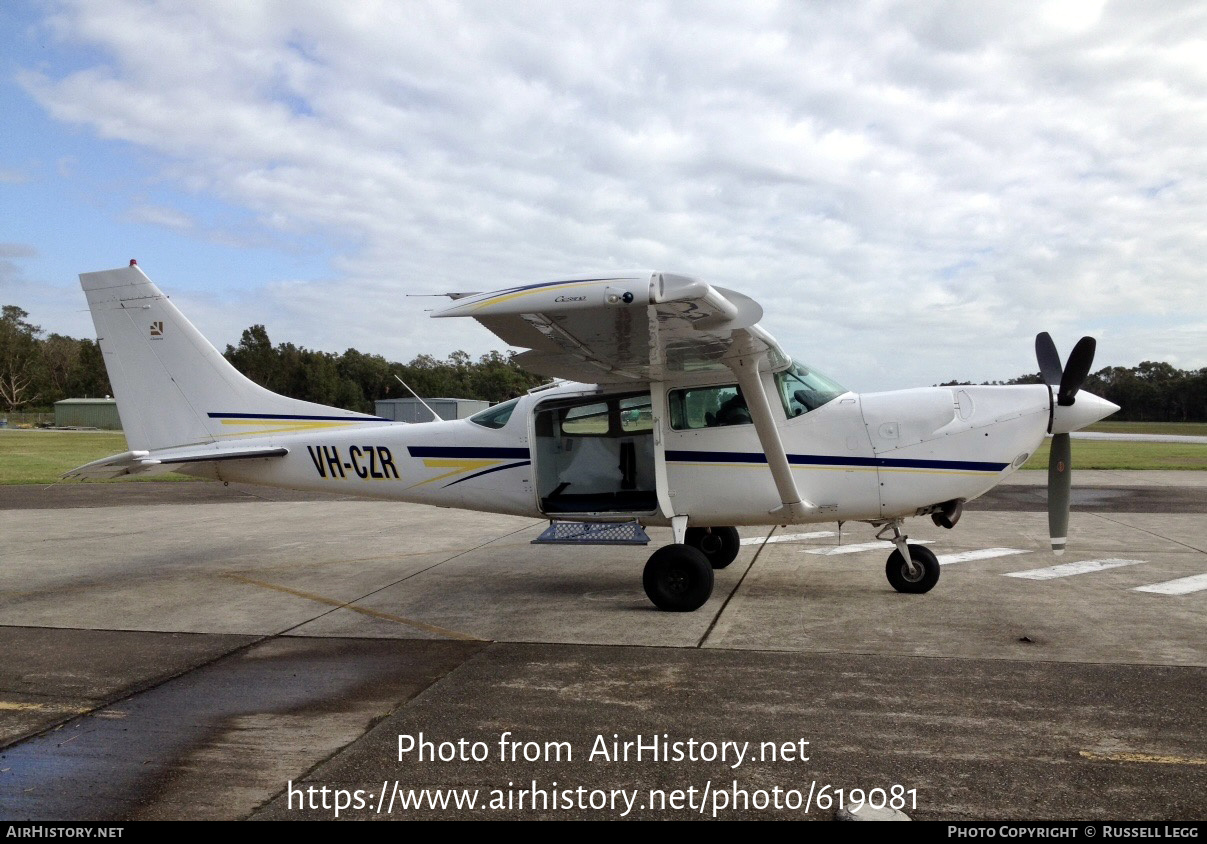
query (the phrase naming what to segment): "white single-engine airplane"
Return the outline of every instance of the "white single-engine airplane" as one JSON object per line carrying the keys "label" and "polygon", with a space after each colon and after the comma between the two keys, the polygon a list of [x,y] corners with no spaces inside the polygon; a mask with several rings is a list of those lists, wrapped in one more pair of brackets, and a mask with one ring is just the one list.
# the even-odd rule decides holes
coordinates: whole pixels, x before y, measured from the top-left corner
{"label": "white single-engine airplane", "polygon": [[593,276],[527,285],[487,293],[449,294],[453,302],[432,317],[472,317],[510,345],[527,349],[517,360],[530,371],[571,382],[542,387],[464,420],[406,424],[280,396],[253,383],[234,369],[132,261],[129,267],[80,275],[131,451],[76,468],[65,477],[100,478],[174,471],[213,479],[351,494],[550,519],[547,541],[644,542],[644,525],[670,525],[675,540],[649,557],[642,580],[650,600],[663,610],[692,611],[709,600],[714,570],[730,564],[740,548],[736,525],[783,525],[854,520],[872,523],[894,547],[886,566],[887,579],[898,592],[927,593],[939,579],[940,565],[927,547],[908,543],[901,529],[905,517],[929,515],[939,526],[954,527],[965,501],[981,496],[1023,465],[1049,432],[1054,435],[1049,472],[1049,512],[1053,551],[1063,551],[1068,517],[1070,452],[1068,434],[1115,412],[1118,406],[1079,390],[1091,366],[1095,340],[1083,337],[1063,368],[1050,336],[1039,334],[1035,348],[1046,385],[938,387],[856,395],[792,358],[758,325],[763,309],[747,296],[688,277],[656,272]]}

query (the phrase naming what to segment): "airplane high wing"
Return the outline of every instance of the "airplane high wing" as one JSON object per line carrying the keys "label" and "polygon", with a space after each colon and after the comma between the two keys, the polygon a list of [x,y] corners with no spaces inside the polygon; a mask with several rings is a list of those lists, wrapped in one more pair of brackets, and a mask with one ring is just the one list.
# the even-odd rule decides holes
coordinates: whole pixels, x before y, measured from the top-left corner
{"label": "airplane high wing", "polygon": [[712,374],[729,369],[734,358],[761,355],[767,360],[764,369],[780,370],[791,362],[771,336],[757,325],[763,309],[747,296],[682,275],[646,272],[612,276],[597,276],[527,285],[464,297],[447,308],[432,313],[433,317],[472,317],[510,345],[531,350],[518,355],[517,362],[526,369],[547,376],[591,383],[607,383],[680,381],[693,374]]}
{"label": "airplane high wing", "polygon": [[[517,357],[518,364],[539,374],[601,384],[624,383],[679,384],[731,371],[740,386],[782,503],[778,511],[785,521],[799,522],[818,510],[817,505],[803,498],[798,489],[760,373],[785,369],[791,362],[771,336],[757,325],[763,310],[755,301],[739,293],[681,275],[655,272],[612,277],[602,276],[534,284],[465,297],[432,317],[473,317],[507,343],[530,349]],[[680,535],[686,530],[686,517],[674,526]]]}

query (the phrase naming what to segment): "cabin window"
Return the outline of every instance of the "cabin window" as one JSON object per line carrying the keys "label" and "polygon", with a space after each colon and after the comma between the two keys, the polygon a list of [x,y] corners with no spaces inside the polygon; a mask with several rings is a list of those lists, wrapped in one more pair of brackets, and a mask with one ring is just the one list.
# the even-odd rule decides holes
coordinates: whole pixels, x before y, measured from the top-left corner
{"label": "cabin window", "polygon": [[631,433],[651,431],[653,427],[653,418],[651,400],[649,395],[620,399],[620,420],[622,433]]}
{"label": "cabin window", "polygon": [[737,384],[673,390],[668,394],[671,426],[675,430],[690,430],[746,424],[752,423],[751,414]]}
{"label": "cabin window", "polygon": [[818,408],[847,392],[845,388],[825,376],[798,363],[794,363],[791,367],[776,374],[775,378],[784,408],[788,418],[798,417]]}
{"label": "cabin window", "polygon": [[609,410],[607,402],[600,402],[563,409],[560,421],[562,431],[565,435],[576,436],[608,436],[610,427]]}
{"label": "cabin window", "polygon": [[518,398],[491,407],[470,417],[470,421],[487,428],[502,429],[508,422],[519,401]]}

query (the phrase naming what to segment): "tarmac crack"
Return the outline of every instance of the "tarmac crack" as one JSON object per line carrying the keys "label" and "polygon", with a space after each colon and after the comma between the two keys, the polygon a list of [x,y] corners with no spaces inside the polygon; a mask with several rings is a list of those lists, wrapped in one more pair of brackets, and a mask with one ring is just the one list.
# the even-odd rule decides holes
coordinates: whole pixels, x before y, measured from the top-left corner
{"label": "tarmac crack", "polygon": [[[359,610],[351,605],[359,603],[377,594],[467,554],[540,525],[544,521],[537,521],[523,526],[500,536],[492,538],[473,547],[459,551],[446,558],[379,587],[359,597],[336,606],[309,619],[297,623],[283,630],[277,632],[274,636],[284,636],[306,625],[319,620],[341,609]],[[472,641],[491,641],[460,634],[454,634],[454,638],[461,638]],[[454,631],[447,631],[444,635],[451,635]],[[391,620],[399,620],[399,616]]]}
{"label": "tarmac crack", "polygon": [[331,606],[337,609],[345,609],[378,619],[394,622],[426,632],[452,639],[477,642],[486,641],[477,637],[385,612],[357,606],[321,595],[235,574],[227,574],[226,577],[243,583],[269,589]]}
{"label": "tarmac crack", "polygon": [[738,591],[779,526],[773,526],[759,546],[746,569],[726,598],[702,636],[694,647],[698,649],[702,649],[731,601]]}
{"label": "tarmac crack", "polygon": [[1193,551],[1200,553],[1207,553],[1207,549],[1200,548],[1151,530],[1114,519],[1100,513],[1093,513],[1097,517],[1123,527],[1138,530],[1160,539],[1171,542]]}

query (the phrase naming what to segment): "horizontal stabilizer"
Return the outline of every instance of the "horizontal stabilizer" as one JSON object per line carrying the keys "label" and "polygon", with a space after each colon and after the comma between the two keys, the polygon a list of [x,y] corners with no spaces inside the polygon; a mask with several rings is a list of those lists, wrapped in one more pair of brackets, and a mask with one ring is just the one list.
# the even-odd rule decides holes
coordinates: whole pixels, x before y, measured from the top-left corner
{"label": "horizontal stabilizer", "polygon": [[282,447],[218,448],[197,448],[166,449],[156,452],[153,457],[149,451],[130,451],[97,460],[71,470],[61,477],[68,479],[108,479],[131,475],[147,475],[164,474],[183,464],[259,458],[278,457],[288,454],[288,448]]}

